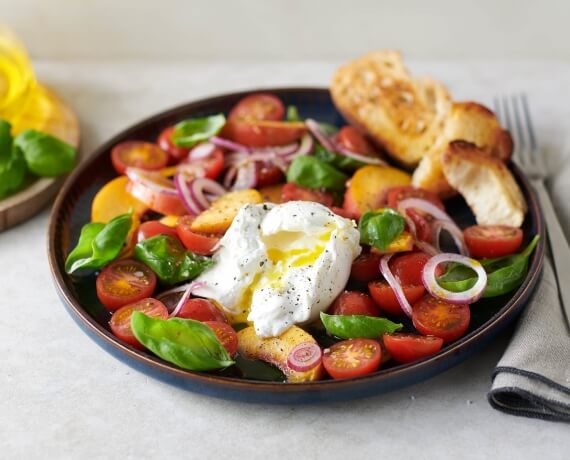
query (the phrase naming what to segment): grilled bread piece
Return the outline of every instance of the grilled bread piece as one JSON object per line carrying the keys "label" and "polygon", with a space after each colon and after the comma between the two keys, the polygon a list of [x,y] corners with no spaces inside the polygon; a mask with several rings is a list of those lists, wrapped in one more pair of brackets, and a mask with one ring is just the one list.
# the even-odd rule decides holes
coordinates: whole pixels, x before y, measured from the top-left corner
{"label": "grilled bread piece", "polygon": [[512,174],[502,160],[492,156],[472,143],[461,141],[452,141],[441,158],[442,170],[449,184],[457,190],[465,199],[475,215],[478,224],[521,226],[527,211],[527,206],[521,191]]}

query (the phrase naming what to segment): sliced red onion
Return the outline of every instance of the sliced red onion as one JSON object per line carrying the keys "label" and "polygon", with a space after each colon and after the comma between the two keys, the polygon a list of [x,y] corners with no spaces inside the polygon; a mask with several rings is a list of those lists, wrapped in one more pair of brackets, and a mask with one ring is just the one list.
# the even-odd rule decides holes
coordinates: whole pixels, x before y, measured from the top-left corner
{"label": "sliced red onion", "polygon": [[285,155],[285,157],[290,163],[295,157],[311,154],[314,148],[314,142],[313,138],[309,133],[305,133],[301,139],[297,150],[289,155]]}
{"label": "sliced red onion", "polygon": [[[193,290],[200,287],[202,287],[206,284],[203,282],[192,282],[178,288],[184,288],[185,290],[183,295],[174,309],[170,314],[169,317],[176,317],[182,308],[189,298]],[[174,291],[166,291],[171,293]],[[167,293],[163,293],[164,296]]]}
{"label": "sliced red onion", "polygon": [[254,188],[256,184],[256,171],[255,162],[251,161],[241,167],[237,169],[236,179],[232,186],[232,190],[240,190]]}
{"label": "sliced red onion", "polygon": [[325,148],[330,151],[334,152],[336,151],[336,147],[334,143],[324,131],[323,131],[318,122],[313,119],[306,119],[305,123],[308,129],[319,142]]}
{"label": "sliced red onion", "polygon": [[127,167],[125,172],[126,176],[133,182],[149,188],[158,193],[165,193],[171,195],[177,195],[177,190],[174,183],[156,172],[147,171],[139,168]]}
{"label": "sliced red onion", "polygon": [[186,179],[183,174],[176,174],[174,177],[174,182],[179,195],[185,208],[189,213],[193,215],[197,215],[201,213],[206,208],[200,205],[195,199],[192,195],[190,190]]}
{"label": "sliced red onion", "polygon": [[295,153],[299,148],[299,143],[293,143],[281,146],[276,146],[261,148],[252,149],[251,152],[253,155],[258,154],[267,154],[285,156]]}
{"label": "sliced red onion", "polygon": [[469,251],[467,246],[464,241],[463,232],[455,225],[450,223],[449,221],[438,220],[433,223],[433,240],[438,251],[441,252],[440,241],[441,230],[446,230],[452,237],[460,253],[465,256],[470,256]]}
{"label": "sliced red onion", "polygon": [[370,165],[389,166],[385,161],[378,157],[375,157],[358,153],[345,148],[339,144],[335,143],[336,147],[334,151],[354,160]]}
{"label": "sliced red onion", "polygon": [[306,372],[318,366],[322,360],[322,351],[318,344],[313,342],[304,342],[294,347],[290,352],[287,359],[287,363],[288,367],[297,372]]}
{"label": "sliced red onion", "polygon": [[430,256],[434,256],[440,253],[440,251],[432,245],[424,241],[418,240],[416,238],[415,245],[415,246],[423,252]]}
{"label": "sliced red onion", "polygon": [[188,157],[189,160],[198,160],[202,159],[207,158],[212,155],[216,148],[216,146],[212,143],[207,142],[199,144],[192,149],[189,154]]}
{"label": "sliced red onion", "polygon": [[191,181],[189,185],[189,190],[194,202],[204,209],[209,208],[212,200],[227,193],[226,189],[213,180],[206,178],[198,178]]}
{"label": "sliced red onion", "polygon": [[[487,284],[487,274],[479,261],[461,255],[450,253],[441,253],[428,260],[424,267],[422,274],[422,280],[425,287],[431,295],[455,304],[468,304],[476,302],[483,294]],[[437,281],[436,276],[436,270],[438,265],[447,262],[455,262],[466,266],[474,270],[478,276],[477,281],[474,286],[467,290],[462,292],[452,292],[440,286]]]}
{"label": "sliced red onion", "polygon": [[243,145],[223,138],[216,136],[214,136],[209,139],[209,142],[219,147],[227,149],[231,151],[235,151],[248,152],[252,150],[248,147]]}
{"label": "sliced red onion", "polygon": [[229,167],[226,172],[224,178],[223,182],[223,186],[227,189],[230,189],[236,177],[238,168],[234,165]]}
{"label": "sliced red onion", "polygon": [[412,317],[412,308],[404,293],[402,286],[400,282],[392,273],[389,267],[389,262],[394,254],[387,254],[382,257],[380,261],[380,270],[382,274],[394,292],[394,293],[399,304],[403,311],[408,317]]}

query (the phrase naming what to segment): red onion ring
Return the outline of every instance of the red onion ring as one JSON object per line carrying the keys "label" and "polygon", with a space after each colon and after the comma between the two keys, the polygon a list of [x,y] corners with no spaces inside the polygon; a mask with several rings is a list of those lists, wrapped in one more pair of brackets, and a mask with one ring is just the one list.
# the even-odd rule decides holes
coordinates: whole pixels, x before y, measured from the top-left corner
{"label": "red onion ring", "polygon": [[[429,293],[433,296],[455,304],[468,304],[476,302],[483,294],[487,284],[487,274],[479,261],[461,255],[450,253],[441,253],[428,260],[424,267],[422,274],[422,280],[425,287]],[[445,262],[455,262],[467,266],[475,271],[478,276],[477,281],[474,286],[467,290],[462,292],[452,292],[440,286],[437,281],[436,276],[436,270],[438,265]]]}
{"label": "red onion ring", "polygon": [[267,154],[283,156],[294,154],[299,148],[299,143],[293,143],[281,146],[277,146],[261,148],[252,149],[250,153],[254,155],[257,154]]}
{"label": "red onion ring", "polygon": [[[200,287],[202,287],[206,284],[203,282],[192,282],[174,289],[184,288],[185,290],[184,294],[180,299],[176,306],[169,316],[171,318],[176,317],[182,308],[189,298],[193,290]],[[161,295],[174,292],[179,292],[171,290]]]}
{"label": "red onion ring", "polygon": [[187,158],[190,160],[198,160],[202,159],[207,158],[212,155],[216,147],[213,143],[206,142],[199,144],[192,149],[189,154]]}
{"label": "red onion ring", "polygon": [[461,254],[465,256],[469,256],[469,251],[466,244],[464,240],[463,233],[456,225],[450,225],[449,221],[438,220],[433,223],[433,240],[438,251],[441,252],[440,241],[441,230],[446,230],[452,237],[455,243]]}
{"label": "red onion ring", "polygon": [[336,146],[328,136],[321,128],[318,122],[313,119],[306,119],[305,123],[308,129],[323,147],[330,151],[335,152],[336,150]]}
{"label": "red onion ring", "polygon": [[345,148],[337,143],[335,143],[336,147],[335,151],[347,157],[352,159],[369,165],[388,166],[386,162],[380,158],[361,154],[350,150]]}
{"label": "red onion ring", "polygon": [[301,139],[297,150],[289,155],[285,155],[286,161],[291,162],[295,157],[311,154],[314,148],[314,142],[313,138],[309,133],[305,133]]}
{"label": "red onion ring", "polygon": [[158,173],[147,171],[139,168],[127,167],[125,172],[126,176],[133,182],[149,188],[156,192],[171,195],[176,195],[178,192],[173,183],[167,179]]}
{"label": "red onion ring", "polygon": [[212,200],[227,193],[226,189],[213,180],[206,178],[198,178],[191,181],[189,185],[190,193],[195,202],[204,209],[209,208]]}
{"label": "red onion ring", "polygon": [[415,246],[423,252],[430,256],[434,256],[440,253],[440,251],[430,244],[424,241],[418,240],[416,238],[415,245]]}
{"label": "red onion ring", "polygon": [[322,360],[322,351],[318,344],[311,342],[304,342],[294,347],[290,352],[287,358],[287,364],[290,369],[299,372],[306,372],[318,366]]}
{"label": "red onion ring", "polygon": [[176,174],[174,177],[174,182],[179,195],[185,208],[189,213],[193,215],[197,215],[201,213],[206,208],[200,205],[195,199],[192,195],[187,183],[186,178],[184,178],[183,174]]}
{"label": "red onion ring", "polygon": [[237,169],[236,179],[231,188],[233,191],[254,188],[256,184],[257,178],[256,170],[255,166],[255,162],[252,161]]}
{"label": "red onion ring", "polygon": [[216,136],[214,136],[209,139],[209,142],[219,147],[221,147],[231,151],[235,151],[250,152],[250,148],[241,144],[226,139]]}
{"label": "red onion ring", "polygon": [[237,170],[238,170],[237,166],[233,165],[228,168],[225,174],[223,182],[223,186],[227,189],[230,189],[234,181],[237,174]]}
{"label": "red onion ring", "polygon": [[405,295],[402,286],[400,282],[392,273],[390,269],[388,264],[390,260],[394,254],[387,254],[382,257],[380,261],[380,270],[382,274],[394,292],[399,304],[403,311],[408,317],[412,317],[412,307]]}

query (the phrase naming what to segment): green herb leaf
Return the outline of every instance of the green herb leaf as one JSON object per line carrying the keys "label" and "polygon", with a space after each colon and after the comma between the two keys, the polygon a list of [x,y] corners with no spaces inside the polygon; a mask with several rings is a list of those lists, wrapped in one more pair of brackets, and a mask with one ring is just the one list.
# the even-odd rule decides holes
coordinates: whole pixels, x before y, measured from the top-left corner
{"label": "green herb leaf", "polygon": [[[484,298],[494,297],[505,294],[519,287],[523,282],[526,277],[528,270],[529,258],[538,243],[540,236],[536,235],[525,249],[521,253],[493,259],[484,259],[480,261],[486,271],[488,276],[487,283],[483,296]],[[477,279],[475,272],[471,269],[461,264],[450,264],[445,274],[437,278],[438,283],[444,288],[454,292],[462,292],[470,288],[476,283]]]}
{"label": "green herb leaf", "polygon": [[289,105],[287,108],[286,116],[286,120],[290,122],[295,122],[302,121],[302,120],[299,114],[297,107],[293,105]]}
{"label": "green herb leaf", "polygon": [[287,181],[292,182],[305,187],[315,189],[319,189],[323,188],[332,191],[344,191],[346,181],[348,180],[348,176],[326,163],[313,156],[301,156],[294,159],[287,172]]}
{"label": "green herb leaf", "polygon": [[72,273],[80,269],[97,269],[102,267],[115,259],[120,254],[127,235],[132,225],[132,218],[130,213],[117,216],[106,224],[100,223],[89,223],[83,226],[77,246],[70,252],[65,263],[65,269],[68,274]]}
{"label": "green herb leaf", "polygon": [[329,335],[333,335],[337,337],[345,339],[356,338],[369,338],[373,339],[378,338],[384,334],[390,334],[402,329],[403,325],[399,323],[395,323],[385,318],[374,317],[361,315],[331,315],[321,312],[320,317]]}
{"label": "green herb leaf", "polygon": [[329,164],[338,169],[349,172],[352,172],[361,167],[365,166],[365,163],[354,159],[347,156],[336,153],[328,150],[321,145],[317,144],[314,149],[313,156],[324,162]]}
{"label": "green herb leaf", "polygon": [[174,133],[172,137],[173,142],[178,146],[189,148],[200,142],[207,141],[209,138],[218,134],[225,124],[226,120],[224,114],[220,114],[201,118],[195,118],[182,121],[175,125]]}
{"label": "green herb leaf", "polygon": [[131,328],[138,341],[159,357],[184,369],[196,371],[205,371],[224,368],[234,364],[234,363],[227,351],[210,328],[202,323],[190,319],[172,318],[165,320],[149,317],[138,311],[134,311],[131,318]]}
{"label": "green herb leaf", "polygon": [[28,167],[31,172],[38,176],[47,177],[55,177],[66,173],[72,170],[75,164],[76,158],[76,150],[70,145],[56,138],[45,133],[33,130],[26,130],[14,138],[14,145],[22,150],[24,156]]}
{"label": "green herb leaf", "polygon": [[0,118],[0,164],[3,160],[7,160],[12,154],[12,149],[13,139],[11,133],[11,125],[6,121]]}
{"label": "green herb leaf", "polygon": [[326,123],[318,123],[319,126],[323,133],[330,137],[335,136],[338,132],[339,131],[338,127],[332,124]]}
{"label": "green herb leaf", "polygon": [[213,262],[211,258],[195,254],[185,249],[177,238],[167,235],[162,234],[139,242],[135,247],[135,257],[151,268],[162,282],[166,284],[175,284],[183,281],[190,280],[196,277],[213,264]]}
{"label": "green herb leaf", "polygon": [[368,211],[362,217],[359,222],[359,227],[361,243],[376,247],[384,251],[403,231],[405,227],[405,219],[397,212],[389,208],[385,208],[375,211]]}

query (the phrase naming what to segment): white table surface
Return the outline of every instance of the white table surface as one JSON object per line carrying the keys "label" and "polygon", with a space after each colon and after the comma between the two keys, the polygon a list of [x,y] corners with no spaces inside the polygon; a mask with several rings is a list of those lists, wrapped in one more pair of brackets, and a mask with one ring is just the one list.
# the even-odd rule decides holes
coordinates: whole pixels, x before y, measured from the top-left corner
{"label": "white table surface", "polygon": [[[363,400],[316,406],[286,407],[229,402],[183,391],[143,375],[113,358],[91,341],[68,316],[54,291],[46,259],[46,230],[48,219],[47,210],[30,221],[0,235],[0,286],[2,314],[0,318],[0,457],[6,459],[57,458],[136,458],[284,458],[387,458],[391,455],[420,458],[510,458],[525,459],[566,458],[570,449],[570,428],[566,425],[510,416],[492,409],[486,399],[492,371],[507,344],[510,330],[464,363],[428,381],[383,395]],[[248,63],[209,63],[75,62],[37,62],[38,76],[58,90],[80,116],[84,154],[126,126],[156,112],[190,100],[217,93],[246,88],[295,85],[326,85],[335,66],[334,62]],[[445,81],[457,98],[490,101],[491,95],[519,91],[528,91],[539,137],[555,169],[570,121],[570,63],[525,62],[476,62],[457,63],[417,62],[410,66],[415,72],[427,72]]]}

